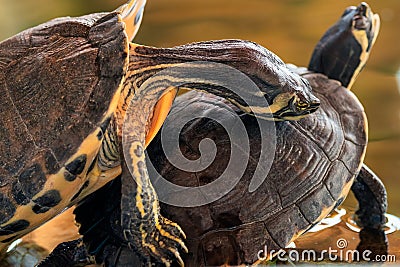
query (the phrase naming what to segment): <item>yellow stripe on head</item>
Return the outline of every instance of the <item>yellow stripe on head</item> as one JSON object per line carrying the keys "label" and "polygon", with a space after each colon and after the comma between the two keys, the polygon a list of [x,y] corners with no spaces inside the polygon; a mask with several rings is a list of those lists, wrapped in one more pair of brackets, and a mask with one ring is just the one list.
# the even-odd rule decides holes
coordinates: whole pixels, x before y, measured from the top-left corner
{"label": "yellow stripe on head", "polygon": [[372,41],[367,34],[367,30],[363,29],[359,30],[355,29],[352,32],[355,38],[360,45],[362,50],[359,59],[360,59],[360,63],[354,72],[352,77],[347,87],[349,90],[353,86],[354,82],[365,65],[369,57],[371,49],[375,42],[379,33],[380,27],[380,18],[378,14],[373,14],[371,10],[368,7],[368,12],[367,16],[371,17],[371,30],[370,34],[372,35]]}

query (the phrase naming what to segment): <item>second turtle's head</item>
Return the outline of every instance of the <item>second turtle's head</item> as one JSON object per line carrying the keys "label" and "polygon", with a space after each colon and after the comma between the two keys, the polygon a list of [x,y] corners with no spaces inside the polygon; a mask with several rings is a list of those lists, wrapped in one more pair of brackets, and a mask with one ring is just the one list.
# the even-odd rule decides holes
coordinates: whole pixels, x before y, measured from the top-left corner
{"label": "second turtle's head", "polygon": [[308,81],[290,70],[282,60],[272,52],[261,46],[252,42],[233,40],[223,40],[225,41],[214,42],[214,46],[223,42],[225,49],[224,53],[229,61],[224,63],[232,66],[248,76],[257,86],[257,91],[249,90],[244,86],[240,93],[245,98],[241,98],[234,94],[230,95],[222,95],[227,99],[244,111],[262,119],[273,120],[296,120],[314,112],[318,109],[320,102],[312,93],[312,89]]}
{"label": "second turtle's head", "polygon": [[[320,103],[319,99],[312,94],[312,89],[309,83],[306,79],[302,78],[286,69],[283,68],[279,70],[278,80],[277,78],[274,84],[274,80],[271,76],[268,80],[255,80],[260,90],[257,94],[246,97],[255,100],[251,103],[246,103],[240,99],[229,97],[225,97],[230,101],[244,111],[262,119],[279,121],[286,120],[298,120],[316,111],[319,107]],[[262,104],[257,104],[258,101]]]}
{"label": "second turtle's head", "polygon": [[[281,71],[285,77],[285,84],[280,88],[276,87],[276,90],[269,90],[264,94],[269,103],[269,109],[272,113],[274,120],[295,120],[300,119],[316,111],[319,107],[320,103],[319,99],[312,94],[312,88],[308,81],[287,69],[282,67]],[[261,114],[260,117],[268,116],[270,114]]]}
{"label": "second turtle's head", "polygon": [[363,1],[358,7],[352,6],[346,9],[339,20],[325,33],[317,45],[310,60],[309,69],[316,72],[322,73],[333,79],[340,81],[344,87],[350,88],[368,60],[369,55],[378,35],[380,27],[380,20],[378,15],[373,13],[370,7]]}

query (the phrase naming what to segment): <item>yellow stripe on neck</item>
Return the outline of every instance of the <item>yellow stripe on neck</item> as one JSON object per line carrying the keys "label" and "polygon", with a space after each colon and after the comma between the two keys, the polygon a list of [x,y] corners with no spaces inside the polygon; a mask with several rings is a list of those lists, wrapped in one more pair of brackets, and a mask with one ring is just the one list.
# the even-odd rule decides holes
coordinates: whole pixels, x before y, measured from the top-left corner
{"label": "yellow stripe on neck", "polygon": [[[350,90],[354,83],[357,77],[366,63],[369,57],[369,52],[374,44],[376,40],[379,33],[380,27],[380,19],[379,15],[375,14],[374,13],[372,20],[372,26],[373,32],[370,33],[373,34],[373,38],[370,44],[365,30],[357,30],[353,31],[353,34],[355,38],[360,45],[362,50],[362,52],[359,58],[360,59],[360,63],[359,65],[354,72],[354,73],[347,87]],[[368,46],[370,46],[368,51],[367,52]]]}
{"label": "yellow stripe on neck", "polygon": [[233,99],[229,99],[230,103],[231,102],[245,112],[249,113],[253,112],[256,115],[267,114],[271,114],[271,120],[272,118],[273,120],[272,115],[276,113],[280,110],[288,106],[289,99],[290,100],[293,96],[293,94],[289,93],[282,93],[275,97],[272,104],[268,106],[264,107],[258,106],[244,106],[239,103]]}
{"label": "yellow stripe on neck", "polygon": [[358,75],[361,71],[367,60],[368,60],[369,54],[367,51],[368,45],[368,41],[369,41],[365,30],[355,30],[354,32],[353,30],[353,35],[357,41],[360,45],[362,51],[359,57],[360,61],[360,64],[359,64],[354,72],[352,77],[347,87],[350,90],[356,79]]}

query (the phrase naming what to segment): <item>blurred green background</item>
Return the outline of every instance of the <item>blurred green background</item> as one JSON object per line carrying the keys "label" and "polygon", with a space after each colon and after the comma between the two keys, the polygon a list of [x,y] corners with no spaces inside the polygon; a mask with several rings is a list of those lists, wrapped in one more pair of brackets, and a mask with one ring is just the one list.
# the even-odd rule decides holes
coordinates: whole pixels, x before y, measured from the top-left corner
{"label": "blurred green background", "polygon": [[[355,1],[283,0],[268,1],[261,0],[149,0],[146,7],[143,23],[135,42],[156,46],[170,46],[203,40],[230,38],[237,38],[255,41],[275,52],[285,61],[301,65],[306,65],[315,45],[326,29],[336,21],[347,6],[360,3]],[[374,11],[381,15],[381,32],[367,66],[360,76],[353,89],[365,107],[368,115],[370,128],[370,142],[366,158],[367,163],[384,181],[387,186],[389,197],[389,212],[400,215],[400,188],[399,184],[400,154],[400,0],[372,0],[368,2]],[[65,16],[76,16],[94,12],[112,10],[125,2],[121,0],[20,0],[16,1],[0,0],[0,39],[4,39],[22,30],[56,17]]]}

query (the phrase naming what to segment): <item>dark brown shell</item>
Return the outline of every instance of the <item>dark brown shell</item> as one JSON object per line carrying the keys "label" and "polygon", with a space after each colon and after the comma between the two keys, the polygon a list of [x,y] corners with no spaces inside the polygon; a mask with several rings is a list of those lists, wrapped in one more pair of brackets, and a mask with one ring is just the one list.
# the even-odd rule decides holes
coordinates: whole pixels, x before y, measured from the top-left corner
{"label": "dark brown shell", "polygon": [[[248,132],[252,158],[257,160],[248,160],[248,156],[243,155],[243,160],[248,162],[246,172],[233,190],[219,200],[207,205],[191,208],[183,208],[166,205],[161,206],[162,214],[180,224],[187,235],[186,243],[191,253],[184,258],[188,266],[253,263],[257,260],[257,252],[267,246],[269,250],[285,247],[301,233],[320,221],[336,206],[341,203],[348,193],[356,173],[359,171],[365,152],[367,140],[365,113],[362,106],[353,94],[337,82],[318,74],[305,75],[313,87],[315,95],[320,99],[321,105],[318,111],[298,121],[276,123],[276,132],[277,140],[275,157],[267,177],[258,189],[250,194],[248,189],[260,152],[260,139],[257,121],[248,115],[241,115]],[[181,134],[180,144],[182,153],[190,159],[200,158],[198,144],[204,138],[210,138],[216,143],[218,151],[215,161],[206,170],[195,173],[187,173],[172,166],[164,159],[157,156],[163,152],[158,138],[149,149],[149,154],[155,158],[154,166],[161,166],[160,174],[175,184],[186,186],[200,186],[215,180],[224,170],[230,158],[230,147],[229,138],[220,125],[204,119],[197,119],[190,123]],[[173,122],[185,114],[207,115],[214,109],[221,109],[221,100],[194,92],[190,92],[178,99],[170,115],[171,124],[165,127],[174,127]],[[225,120],[232,119],[226,115]]]}
{"label": "dark brown shell", "polygon": [[[0,225],[8,221],[15,214],[17,206],[27,204],[43,187],[49,175],[56,173],[77,150],[83,140],[99,126],[109,108],[111,100],[119,88],[127,63],[127,43],[123,24],[116,13],[101,13],[75,18],[66,17],[53,20],[22,32],[0,43],[0,199]],[[15,227],[14,232],[29,225],[29,218],[25,218],[24,227]],[[0,228],[0,235],[12,233]]]}
{"label": "dark brown shell", "polygon": [[[256,119],[239,111],[231,106],[240,116],[246,127],[249,136],[251,160],[243,154],[243,160],[248,161],[246,170],[240,181],[230,192],[220,199],[207,205],[185,208],[161,204],[161,214],[181,225],[187,236],[185,242],[189,249],[189,254],[182,253],[186,266],[212,266],[227,263],[234,265],[254,263],[257,259],[257,253],[267,246],[269,250],[285,247],[293,239],[311,227],[324,217],[346,197],[354,178],[360,167],[365,153],[367,139],[366,118],[362,106],[353,94],[337,82],[318,74],[305,74],[313,87],[315,95],[321,100],[321,106],[318,111],[298,121],[276,123],[276,151],[274,161],[266,179],[256,191],[249,193],[249,185],[260,154],[260,134]],[[99,262],[105,260],[110,264],[139,261],[138,257],[127,248],[120,233],[119,220],[120,216],[118,196],[121,184],[118,179],[107,186],[94,193],[76,209],[77,220],[82,225],[80,231],[90,251],[96,251]],[[230,158],[230,142],[226,130],[213,121],[204,118],[193,120],[185,126],[180,136],[180,148],[186,158],[193,160],[200,158],[199,142],[205,138],[213,139],[217,148],[216,160],[205,170],[195,173],[189,173],[175,168],[166,159],[161,146],[160,135],[156,137],[149,147],[148,152],[152,165],[159,168],[159,173],[173,183],[185,186],[197,186],[207,184],[218,178],[226,167]],[[175,127],[174,123],[184,117],[208,115],[214,112],[221,115],[221,121],[227,121],[235,118],[220,111],[228,103],[217,97],[192,91],[177,98],[168,120],[172,123],[164,125],[164,128]],[[183,197],[182,193],[177,192],[171,197],[176,198]],[[108,201],[113,194],[114,201]]]}

